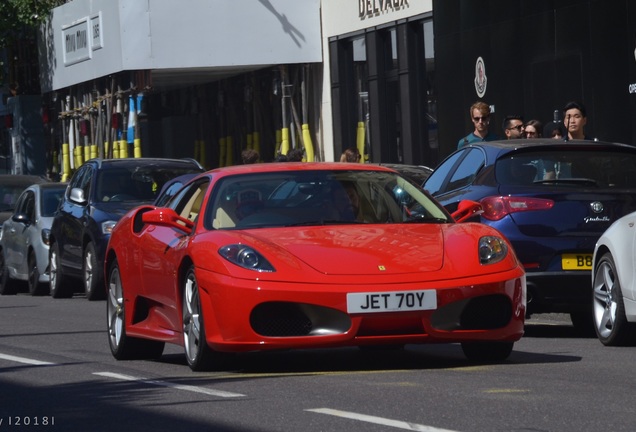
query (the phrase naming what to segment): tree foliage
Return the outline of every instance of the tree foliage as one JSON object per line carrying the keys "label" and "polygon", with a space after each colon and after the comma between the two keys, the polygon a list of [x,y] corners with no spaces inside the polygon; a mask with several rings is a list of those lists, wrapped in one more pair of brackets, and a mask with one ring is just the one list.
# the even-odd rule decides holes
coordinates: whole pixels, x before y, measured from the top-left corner
{"label": "tree foliage", "polygon": [[67,2],[67,0],[0,0],[0,48],[5,47],[11,44],[13,40],[20,37],[24,32],[32,29],[46,19],[53,8]]}

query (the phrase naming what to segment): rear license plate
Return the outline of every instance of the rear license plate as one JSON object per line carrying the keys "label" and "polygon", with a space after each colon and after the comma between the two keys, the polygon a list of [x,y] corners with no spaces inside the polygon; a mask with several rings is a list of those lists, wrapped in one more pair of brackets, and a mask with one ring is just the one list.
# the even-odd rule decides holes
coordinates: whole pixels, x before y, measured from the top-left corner
{"label": "rear license plate", "polygon": [[562,254],[562,266],[563,270],[591,270],[592,266],[593,254]]}
{"label": "rear license plate", "polygon": [[347,294],[347,313],[366,313],[389,312],[426,310],[432,310],[437,308],[437,299],[435,290],[423,290],[419,291],[393,292],[350,293]]}

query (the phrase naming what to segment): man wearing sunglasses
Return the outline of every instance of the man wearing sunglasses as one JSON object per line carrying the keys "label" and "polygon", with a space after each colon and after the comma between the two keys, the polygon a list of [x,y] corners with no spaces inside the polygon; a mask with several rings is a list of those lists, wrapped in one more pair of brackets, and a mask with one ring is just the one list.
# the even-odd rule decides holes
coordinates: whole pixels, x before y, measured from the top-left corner
{"label": "man wearing sunglasses", "polygon": [[499,138],[496,134],[489,132],[490,116],[491,113],[489,105],[483,102],[479,101],[473,104],[470,108],[471,121],[474,123],[474,131],[459,140],[457,148],[460,148],[474,142],[487,141],[493,141],[499,139]]}
{"label": "man wearing sunglasses", "polygon": [[524,126],[523,117],[518,115],[509,115],[504,119],[502,127],[503,127],[504,133],[507,139],[513,139],[524,138],[524,132],[525,128]]}

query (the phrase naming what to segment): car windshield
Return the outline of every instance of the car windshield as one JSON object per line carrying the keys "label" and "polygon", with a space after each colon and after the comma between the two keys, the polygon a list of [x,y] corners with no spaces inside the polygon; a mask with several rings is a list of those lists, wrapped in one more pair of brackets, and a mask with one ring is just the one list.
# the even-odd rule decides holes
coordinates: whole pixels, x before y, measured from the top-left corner
{"label": "car windshield", "polygon": [[570,185],[579,186],[583,185],[608,188],[636,188],[636,154],[622,152],[574,150],[569,151],[560,150],[552,152],[515,153],[498,160],[495,166],[495,175],[497,182],[503,185]]}
{"label": "car windshield", "polygon": [[207,228],[226,229],[338,224],[391,223],[431,222],[438,223],[452,222],[450,216],[435,202],[419,188],[409,181],[395,173],[375,171],[362,171],[322,170],[312,171],[302,170],[232,176],[219,180],[211,197],[212,205],[208,207],[206,219]]}
{"label": "car windshield", "polygon": [[182,166],[176,167],[152,165],[145,165],[141,167],[137,166],[104,169],[99,171],[96,180],[96,200],[99,202],[112,202],[131,201],[150,202],[154,201],[164,184],[171,179],[188,173],[197,172],[195,169]]}

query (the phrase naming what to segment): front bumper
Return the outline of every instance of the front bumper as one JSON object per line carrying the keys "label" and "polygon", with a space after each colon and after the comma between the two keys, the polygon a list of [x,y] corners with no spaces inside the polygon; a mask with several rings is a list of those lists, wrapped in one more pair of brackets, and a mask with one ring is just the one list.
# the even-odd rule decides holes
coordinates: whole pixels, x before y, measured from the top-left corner
{"label": "front bumper", "polygon": [[[523,270],[518,268],[497,276],[496,282],[492,276],[418,283],[369,284],[326,284],[270,282],[238,279],[205,271],[197,271],[207,340],[212,348],[219,351],[240,351],[368,345],[479,341],[516,341],[522,337],[526,312],[526,284]],[[433,310],[355,314],[347,314],[347,293],[357,292],[409,291],[435,289],[437,294],[437,307]]]}

